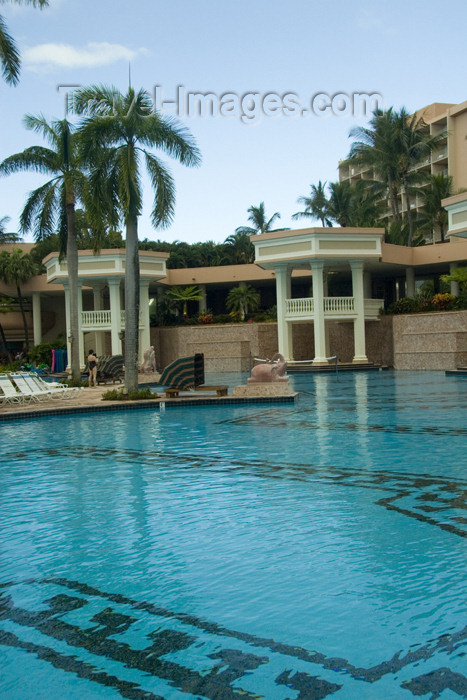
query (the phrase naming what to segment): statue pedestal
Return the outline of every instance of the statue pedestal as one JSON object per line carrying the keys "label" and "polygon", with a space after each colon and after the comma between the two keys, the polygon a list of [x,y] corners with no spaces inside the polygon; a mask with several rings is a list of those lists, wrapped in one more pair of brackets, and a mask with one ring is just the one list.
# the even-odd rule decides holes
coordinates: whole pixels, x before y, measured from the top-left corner
{"label": "statue pedestal", "polygon": [[233,394],[234,397],[265,397],[288,396],[295,394],[291,386],[288,378],[282,378],[282,380],[278,382],[250,382],[245,386],[243,385],[234,387]]}

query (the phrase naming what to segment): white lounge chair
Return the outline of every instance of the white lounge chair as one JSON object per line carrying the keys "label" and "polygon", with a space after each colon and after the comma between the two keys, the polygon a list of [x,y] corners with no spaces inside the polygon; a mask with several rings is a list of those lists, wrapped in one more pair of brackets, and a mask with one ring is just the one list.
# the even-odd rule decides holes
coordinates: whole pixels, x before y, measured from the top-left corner
{"label": "white lounge chair", "polygon": [[30,386],[25,377],[22,373],[11,373],[9,376],[11,380],[16,386],[21,395],[26,398],[33,401],[38,402],[50,399],[51,395],[49,391],[45,391],[34,386]]}
{"label": "white lounge chair", "polygon": [[40,376],[33,372],[29,373],[22,373],[28,384],[31,388],[35,387],[42,391],[48,391],[52,398],[71,398],[82,392],[82,387],[69,387],[66,385],[59,383],[53,383],[44,381]]}
{"label": "white lounge chair", "polygon": [[19,404],[23,403],[31,397],[26,396],[19,392],[15,386],[11,381],[7,374],[0,374],[0,388],[2,392],[2,405],[9,404]]}

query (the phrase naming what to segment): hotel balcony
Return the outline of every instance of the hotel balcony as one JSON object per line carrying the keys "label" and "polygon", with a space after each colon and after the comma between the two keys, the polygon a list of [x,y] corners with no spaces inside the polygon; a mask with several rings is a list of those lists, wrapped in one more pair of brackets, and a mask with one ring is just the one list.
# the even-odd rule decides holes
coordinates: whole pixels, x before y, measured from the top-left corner
{"label": "hotel balcony", "polygon": [[[356,314],[354,302],[354,297],[325,297],[323,301],[324,307],[324,316],[326,320],[348,320],[356,318]],[[285,321],[308,321],[313,320],[314,314],[314,299],[310,297],[305,298],[286,299]],[[379,316],[379,312],[384,304],[384,300],[380,299],[364,299],[364,314],[365,320],[377,320]]]}

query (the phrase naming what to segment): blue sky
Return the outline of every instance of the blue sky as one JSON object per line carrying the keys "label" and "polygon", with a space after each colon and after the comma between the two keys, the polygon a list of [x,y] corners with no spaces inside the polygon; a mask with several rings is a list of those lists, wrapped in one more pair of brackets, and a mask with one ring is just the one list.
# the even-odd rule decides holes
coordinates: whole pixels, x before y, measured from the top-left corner
{"label": "blue sky", "polygon": [[[282,215],[278,225],[295,228],[301,225],[290,218],[300,208],[296,198],[309,193],[310,183],[338,180],[337,163],[349,153],[349,130],[367,119],[350,114],[337,117],[341,102],[325,116],[309,109],[312,96],[361,93],[382,95],[385,105],[414,110],[434,102],[458,103],[467,100],[465,34],[467,11],[465,0],[454,0],[444,5],[432,0],[394,0],[390,3],[361,0],[238,0],[234,3],[144,0],[50,0],[50,7],[43,11],[5,4],[0,9],[24,57],[20,84],[15,89],[0,81],[0,160],[42,140],[21,125],[24,113],[43,114],[49,119],[64,117],[64,92],[56,90],[59,84],[112,84],[125,91],[130,63],[132,84],[153,94],[155,85],[161,86],[164,100],[174,100],[179,84],[188,93],[232,94],[233,115],[225,116],[229,105],[223,102],[222,114],[216,117],[185,116],[182,121],[195,138],[204,160],[200,168],[185,168],[165,159],[177,183],[176,215],[170,228],[157,231],[151,227],[149,215],[152,198],[148,183],[145,187],[145,208],[139,224],[139,239],[223,242],[238,226],[247,224],[247,209],[264,201],[269,216],[278,211]],[[17,229],[19,215],[28,192],[44,182],[43,176],[17,174],[0,180],[0,216],[11,216],[10,229]],[[267,94],[266,106],[273,114],[241,119],[241,96],[253,92],[258,106]],[[282,108],[284,96],[292,94],[309,113],[299,117]],[[173,115],[175,110],[164,107],[165,113]]]}

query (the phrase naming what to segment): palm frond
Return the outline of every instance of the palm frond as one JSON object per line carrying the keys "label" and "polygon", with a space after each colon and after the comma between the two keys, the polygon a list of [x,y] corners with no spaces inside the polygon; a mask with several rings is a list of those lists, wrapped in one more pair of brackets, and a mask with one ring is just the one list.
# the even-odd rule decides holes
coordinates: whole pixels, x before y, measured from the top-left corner
{"label": "palm frond", "polygon": [[15,85],[18,83],[20,70],[20,55],[12,36],[8,33],[6,24],[2,16],[0,14],[0,59],[2,70],[2,74],[4,79],[8,84]]}
{"label": "palm frond", "polygon": [[169,226],[173,218],[175,203],[175,185],[172,177],[165,166],[162,165],[156,157],[152,154],[145,152],[146,165],[155,193],[153,208],[151,214],[151,219],[153,224],[156,228]]}

